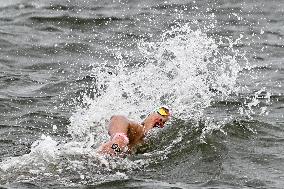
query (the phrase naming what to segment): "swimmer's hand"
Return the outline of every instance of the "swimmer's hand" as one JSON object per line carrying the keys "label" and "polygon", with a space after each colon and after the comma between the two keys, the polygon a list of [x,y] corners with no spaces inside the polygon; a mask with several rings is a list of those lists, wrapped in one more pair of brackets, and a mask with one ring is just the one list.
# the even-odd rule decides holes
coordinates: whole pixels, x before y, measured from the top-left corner
{"label": "swimmer's hand", "polygon": [[126,146],[120,143],[120,141],[109,141],[106,143],[102,144],[99,148],[98,153],[100,154],[114,156],[125,157],[126,154],[123,151],[123,150]]}
{"label": "swimmer's hand", "polygon": [[116,156],[117,152],[113,149],[112,148],[113,143],[114,142],[110,141],[106,143],[101,145],[99,148],[98,153],[101,154],[105,155]]}

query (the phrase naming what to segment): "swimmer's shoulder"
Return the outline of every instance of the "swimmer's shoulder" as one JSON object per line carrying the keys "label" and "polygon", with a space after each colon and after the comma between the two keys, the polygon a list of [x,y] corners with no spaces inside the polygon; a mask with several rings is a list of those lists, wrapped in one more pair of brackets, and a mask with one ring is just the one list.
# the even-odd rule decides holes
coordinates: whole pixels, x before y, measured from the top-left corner
{"label": "swimmer's shoulder", "polygon": [[139,123],[135,121],[131,120],[129,120],[129,124],[130,128],[137,129],[143,128],[141,127],[143,126]]}

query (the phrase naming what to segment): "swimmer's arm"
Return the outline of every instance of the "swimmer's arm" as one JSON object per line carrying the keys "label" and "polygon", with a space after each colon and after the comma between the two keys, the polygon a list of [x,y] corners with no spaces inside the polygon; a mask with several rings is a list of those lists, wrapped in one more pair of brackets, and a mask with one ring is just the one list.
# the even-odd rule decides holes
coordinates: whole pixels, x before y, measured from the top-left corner
{"label": "swimmer's arm", "polygon": [[130,122],[126,117],[118,115],[113,115],[110,120],[108,133],[112,138],[111,140],[100,146],[99,151],[99,153],[112,155],[110,156],[116,155],[117,152],[113,149],[113,145],[116,144],[121,150],[122,151],[127,148],[128,143],[121,137],[119,137],[113,138],[116,133],[122,133],[126,135],[127,135],[129,127]]}
{"label": "swimmer's arm", "polygon": [[129,127],[130,123],[130,121],[124,116],[119,115],[115,115],[113,116],[112,116],[109,123],[108,132],[109,135],[112,136],[116,133],[122,133],[127,134],[128,132]]}

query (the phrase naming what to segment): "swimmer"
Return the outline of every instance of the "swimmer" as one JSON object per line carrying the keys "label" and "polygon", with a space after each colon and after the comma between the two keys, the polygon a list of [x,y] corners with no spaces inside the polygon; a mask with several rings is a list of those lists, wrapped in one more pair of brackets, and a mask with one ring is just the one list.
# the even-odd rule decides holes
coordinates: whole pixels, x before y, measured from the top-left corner
{"label": "swimmer", "polygon": [[141,124],[130,120],[123,116],[117,115],[112,116],[109,123],[108,134],[110,135],[111,139],[107,142],[101,145],[98,150],[99,153],[108,155],[113,156],[118,156],[122,157],[128,154],[132,153],[133,149],[139,144],[141,144],[144,142],[144,138],[149,131],[154,127],[163,128],[165,124],[170,118],[170,110],[166,107],[162,106],[153,112],[149,114]]}

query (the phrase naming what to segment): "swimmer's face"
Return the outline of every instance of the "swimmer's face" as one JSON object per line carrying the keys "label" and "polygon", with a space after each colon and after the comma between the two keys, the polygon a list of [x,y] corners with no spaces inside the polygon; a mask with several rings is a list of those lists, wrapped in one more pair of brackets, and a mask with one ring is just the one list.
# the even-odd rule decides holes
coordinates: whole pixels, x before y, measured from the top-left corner
{"label": "swimmer's face", "polygon": [[154,115],[154,120],[153,118],[154,124],[153,128],[154,127],[163,128],[165,124],[169,119],[169,116],[163,116],[156,113]]}

